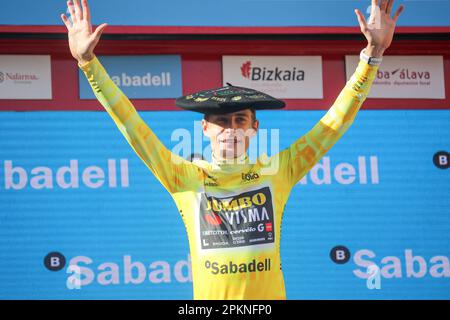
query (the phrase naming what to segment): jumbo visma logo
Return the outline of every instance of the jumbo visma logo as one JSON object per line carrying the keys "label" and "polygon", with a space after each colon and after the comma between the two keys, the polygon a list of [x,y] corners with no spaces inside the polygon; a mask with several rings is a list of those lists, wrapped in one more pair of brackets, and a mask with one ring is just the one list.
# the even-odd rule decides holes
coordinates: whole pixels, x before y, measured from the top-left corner
{"label": "jumbo visma logo", "polygon": [[215,226],[222,224],[222,220],[218,214],[214,213],[223,211],[227,221],[231,224],[235,223],[237,224],[255,221],[269,220],[267,210],[263,209],[260,216],[260,214],[257,209],[253,210],[241,210],[246,208],[250,208],[256,205],[263,206],[267,200],[265,195],[261,191],[251,196],[234,198],[231,200],[223,200],[212,198],[208,199],[206,209],[209,210],[204,217],[209,224]]}
{"label": "jumbo visma logo", "polygon": [[200,227],[201,245],[202,249],[225,248],[272,243],[274,242],[274,219],[271,193],[269,187],[265,187],[254,191],[251,191],[225,198],[220,198],[204,194],[202,196],[199,211],[200,219]]}

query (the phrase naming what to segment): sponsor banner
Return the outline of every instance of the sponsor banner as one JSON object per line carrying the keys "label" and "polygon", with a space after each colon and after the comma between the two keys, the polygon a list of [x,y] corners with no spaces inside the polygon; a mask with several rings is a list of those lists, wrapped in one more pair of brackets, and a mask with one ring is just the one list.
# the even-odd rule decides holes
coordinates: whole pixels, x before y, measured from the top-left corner
{"label": "sponsor banner", "polygon": [[0,55],[0,99],[52,99],[51,72],[51,62],[50,55]]}
{"label": "sponsor banner", "polygon": [[[443,56],[384,56],[381,64],[368,97],[371,98],[387,98],[410,99],[445,99],[445,88]],[[345,56],[347,80],[353,74],[359,61],[359,56]]]}
{"label": "sponsor banner", "polygon": [[[113,81],[125,94],[129,98],[147,99],[168,98],[176,98],[182,95],[181,58],[179,55],[148,55],[144,56],[100,56],[98,57]],[[95,96],[84,74],[80,68],[79,72],[80,86],[80,99],[95,99]]]}
{"label": "sponsor banner", "polygon": [[[185,228],[172,198],[135,153],[105,112],[43,112],[0,112],[0,273],[0,299],[192,299],[191,259]],[[450,204],[448,195],[449,163],[450,110],[361,110],[346,134],[292,190],[284,211],[281,239],[281,258],[288,299],[450,299]],[[263,223],[261,234],[267,239],[276,226],[270,226],[274,196],[263,185],[230,198],[214,195],[205,196],[204,209],[212,208],[216,215],[204,220],[204,230],[222,231],[218,218],[247,244],[257,237],[259,223]],[[323,115],[325,111],[268,111],[258,114],[261,128],[279,128],[280,151],[307,132]],[[171,135],[180,126],[194,136],[193,121],[201,119],[200,114],[180,112],[174,122],[173,111],[139,112],[169,150],[178,143]],[[252,258],[243,265],[236,261],[218,261],[211,256],[208,272],[215,273],[224,268],[231,275],[238,272],[275,269],[274,261]],[[227,215],[226,206],[248,207],[237,215]],[[257,178],[250,172],[242,176],[242,180]],[[218,235],[204,234],[204,239],[211,241]]]}
{"label": "sponsor banner", "polygon": [[323,99],[322,61],[321,56],[222,56],[223,80],[223,86],[228,82],[235,86],[242,86],[259,90],[277,98],[298,99]]}

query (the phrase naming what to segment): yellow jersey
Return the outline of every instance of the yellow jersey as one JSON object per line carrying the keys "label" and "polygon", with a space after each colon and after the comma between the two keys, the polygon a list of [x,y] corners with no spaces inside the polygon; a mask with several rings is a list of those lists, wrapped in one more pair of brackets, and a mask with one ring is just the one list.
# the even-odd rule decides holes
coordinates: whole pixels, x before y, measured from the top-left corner
{"label": "yellow jersey", "polygon": [[361,59],[356,70],[340,93],[332,106],[314,127],[287,148],[272,156],[262,155],[252,164],[245,154],[241,163],[233,164],[197,160],[189,161],[175,154],[166,148],[142,119],[131,102],[111,79],[98,59],[94,57],[91,61],[79,66],[89,82],[97,99],[106,110],[133,149],[173,198],[187,231],[191,256],[194,299],[286,299],[284,279],[281,267],[280,249],[281,227],[284,209],[292,188],[324,155],[340,138],[353,122],[363,102],[366,98],[377,72],[378,66],[371,66]]}

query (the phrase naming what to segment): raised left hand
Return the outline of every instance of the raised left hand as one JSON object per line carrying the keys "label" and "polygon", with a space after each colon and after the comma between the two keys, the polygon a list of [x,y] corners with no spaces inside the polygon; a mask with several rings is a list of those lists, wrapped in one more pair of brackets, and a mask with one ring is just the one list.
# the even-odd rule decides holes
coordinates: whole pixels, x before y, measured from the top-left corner
{"label": "raised left hand", "polygon": [[372,0],[371,13],[368,22],[362,13],[357,8],[355,10],[362,33],[364,34],[368,42],[366,53],[371,56],[376,56],[381,57],[384,52],[391,44],[393,37],[397,20],[405,7],[402,5],[397,9],[393,17],[391,17],[391,11],[394,1],[395,0]]}

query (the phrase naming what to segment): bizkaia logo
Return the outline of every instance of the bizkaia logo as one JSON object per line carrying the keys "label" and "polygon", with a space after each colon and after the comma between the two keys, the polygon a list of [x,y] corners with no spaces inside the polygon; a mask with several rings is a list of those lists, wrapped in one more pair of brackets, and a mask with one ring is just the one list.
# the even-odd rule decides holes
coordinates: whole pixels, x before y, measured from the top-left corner
{"label": "bizkaia logo", "polygon": [[0,71],[0,83],[2,83],[8,81],[8,80],[17,83],[25,82],[30,83],[30,82],[39,80],[39,77],[35,74],[29,73],[31,74],[27,74],[15,72],[4,72]]}
{"label": "bizkaia logo", "polygon": [[219,198],[202,193],[200,205],[199,214],[201,249],[228,248],[274,243],[274,218],[271,193],[269,187],[264,187],[260,189],[243,193],[227,198]]}
{"label": "bizkaia logo", "polygon": [[241,70],[241,75],[246,79],[254,81],[295,81],[305,81],[305,71],[298,69],[295,66],[291,69],[283,69],[276,67],[274,69],[270,69],[265,67],[256,66],[252,66],[252,62],[248,60],[249,61],[244,62],[240,68]]}
{"label": "bizkaia logo", "polygon": [[450,278],[450,268],[449,257],[445,255],[436,255],[427,257],[413,252],[413,249],[406,249],[399,255],[394,255],[378,256],[374,250],[366,249],[360,249],[351,254],[349,249],[344,246],[336,246],[330,252],[330,258],[337,264],[346,264],[352,255],[355,267],[352,274],[361,279],[367,279],[371,277],[369,269],[374,266],[379,270],[379,276],[387,279],[398,278],[424,278],[428,276],[434,278]]}

